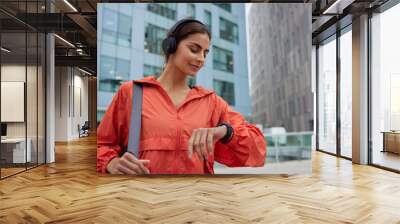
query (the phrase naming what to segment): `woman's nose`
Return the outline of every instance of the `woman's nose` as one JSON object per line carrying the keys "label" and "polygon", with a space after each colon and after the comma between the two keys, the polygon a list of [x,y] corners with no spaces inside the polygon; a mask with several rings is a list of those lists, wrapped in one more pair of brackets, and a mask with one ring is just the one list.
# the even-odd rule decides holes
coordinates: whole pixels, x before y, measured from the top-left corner
{"label": "woman's nose", "polygon": [[198,57],[198,61],[202,63],[200,64],[203,64],[205,60],[205,56],[201,55]]}

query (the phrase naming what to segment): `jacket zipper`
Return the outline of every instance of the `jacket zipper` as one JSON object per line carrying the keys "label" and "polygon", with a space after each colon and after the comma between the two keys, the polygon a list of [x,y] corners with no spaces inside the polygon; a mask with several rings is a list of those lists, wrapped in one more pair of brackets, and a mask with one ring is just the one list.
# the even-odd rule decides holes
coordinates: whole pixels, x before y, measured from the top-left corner
{"label": "jacket zipper", "polygon": [[180,125],[181,127],[181,119],[178,113],[177,116],[177,137],[176,146],[176,150],[178,150],[180,146],[180,141],[181,129]]}
{"label": "jacket zipper", "polygon": [[[177,114],[177,136],[175,152],[174,153],[176,158],[178,155],[179,148],[180,146],[180,141],[181,129],[180,125],[181,127],[181,120],[178,113]],[[175,173],[179,173],[181,172],[180,167],[176,167],[174,171]]]}

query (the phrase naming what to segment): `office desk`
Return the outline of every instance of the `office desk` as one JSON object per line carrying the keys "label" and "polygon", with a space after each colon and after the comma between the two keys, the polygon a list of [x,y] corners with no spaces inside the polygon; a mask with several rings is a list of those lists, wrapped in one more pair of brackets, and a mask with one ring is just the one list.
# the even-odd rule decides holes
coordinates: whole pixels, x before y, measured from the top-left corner
{"label": "office desk", "polygon": [[380,132],[383,133],[383,152],[391,152],[393,153],[400,154],[400,132]]}
{"label": "office desk", "polygon": [[[7,163],[20,163],[31,162],[31,146],[32,142],[30,138],[27,138],[27,142],[26,153],[25,152],[25,138],[7,138],[5,139],[1,139],[1,159],[6,161],[4,162]],[[27,158],[27,161],[24,160]]]}

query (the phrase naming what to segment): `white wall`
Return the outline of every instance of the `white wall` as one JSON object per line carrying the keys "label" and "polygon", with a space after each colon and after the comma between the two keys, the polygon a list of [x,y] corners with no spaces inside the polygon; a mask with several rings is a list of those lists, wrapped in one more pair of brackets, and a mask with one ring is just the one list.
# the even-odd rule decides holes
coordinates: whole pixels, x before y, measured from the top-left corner
{"label": "white wall", "polygon": [[[25,82],[25,76],[26,72],[25,69],[26,69],[24,64],[24,66],[16,64],[14,65],[2,65],[1,68],[1,81],[18,81]],[[26,126],[24,122],[7,122],[7,137],[25,137],[25,126]],[[7,110],[7,108],[1,108],[1,110]]]}
{"label": "white wall", "polygon": [[55,141],[65,141],[67,138],[67,121],[66,117],[68,117],[68,98],[69,100],[68,93],[68,85],[69,83],[67,73],[67,67],[60,68],[62,67],[56,67],[55,70]]}
{"label": "white wall", "polygon": [[74,108],[72,108],[73,113],[71,114],[73,119],[71,121],[71,125],[72,129],[71,133],[74,139],[75,138],[79,136],[78,130],[77,128],[78,124],[83,125],[85,121],[88,121],[88,104],[89,106],[88,99],[88,78],[86,77],[81,76],[82,73],[78,73],[78,75],[76,75],[76,71],[75,69],[74,82],[74,93],[75,95],[73,96],[74,100]]}
{"label": "white wall", "polygon": [[70,67],[56,67],[55,100],[55,124],[56,128],[55,137],[55,141],[67,141],[79,138],[78,128],[78,124],[83,125],[88,119],[88,78],[78,70]]}
{"label": "white wall", "polygon": [[24,122],[24,98],[25,98],[24,94],[25,82],[7,82],[1,81],[1,108],[3,108],[1,111],[1,122]]}

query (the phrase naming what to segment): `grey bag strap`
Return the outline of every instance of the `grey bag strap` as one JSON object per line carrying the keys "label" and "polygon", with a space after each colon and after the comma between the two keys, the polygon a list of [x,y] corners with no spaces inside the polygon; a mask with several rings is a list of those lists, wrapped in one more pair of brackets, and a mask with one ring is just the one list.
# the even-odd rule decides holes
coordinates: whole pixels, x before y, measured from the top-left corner
{"label": "grey bag strap", "polygon": [[139,146],[140,138],[141,126],[142,104],[142,86],[137,84],[133,81],[133,90],[132,95],[133,93],[132,102],[132,107],[130,119],[129,137],[128,142],[128,147],[127,151],[133,153],[138,159]]}

